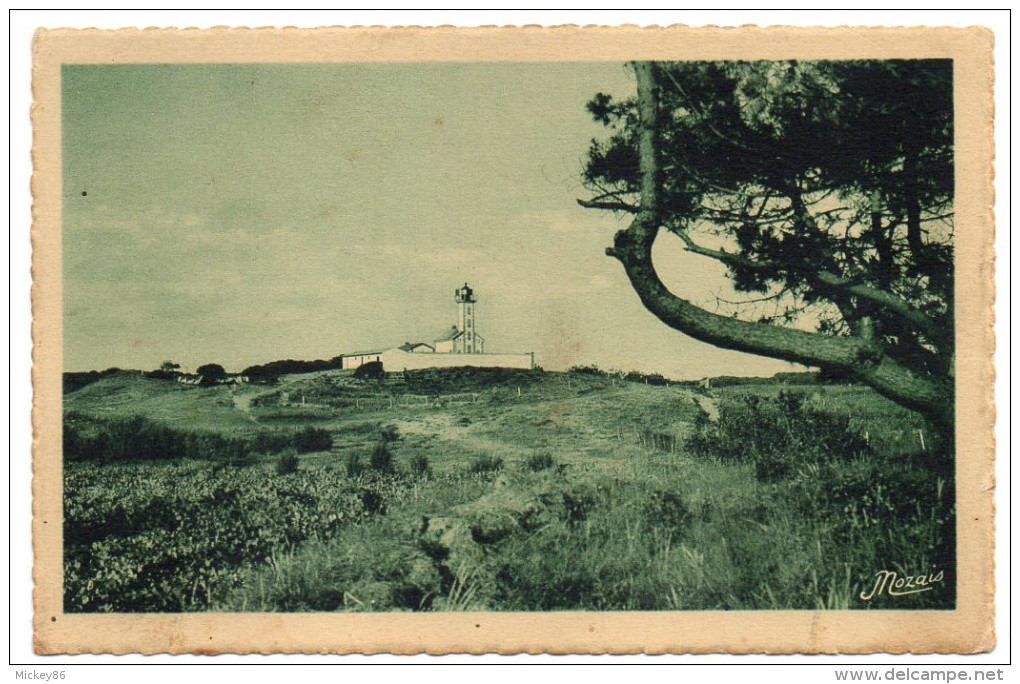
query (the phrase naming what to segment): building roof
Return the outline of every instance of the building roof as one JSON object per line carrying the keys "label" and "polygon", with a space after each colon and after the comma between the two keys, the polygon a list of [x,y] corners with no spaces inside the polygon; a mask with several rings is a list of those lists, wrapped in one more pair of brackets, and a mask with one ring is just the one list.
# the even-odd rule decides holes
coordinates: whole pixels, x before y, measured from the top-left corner
{"label": "building roof", "polygon": [[453,326],[443,334],[435,339],[435,342],[441,342],[453,340],[460,336],[462,333],[458,330],[456,326]]}
{"label": "building roof", "polygon": [[344,354],[342,355],[346,357],[372,355],[381,354],[390,349],[391,348],[380,348],[382,349],[365,350],[361,351],[357,351]]}
{"label": "building roof", "polygon": [[427,347],[434,350],[433,346],[427,343],[423,342],[417,342],[413,343],[409,342],[406,342],[398,348],[403,351],[411,351],[416,348],[423,346]]}

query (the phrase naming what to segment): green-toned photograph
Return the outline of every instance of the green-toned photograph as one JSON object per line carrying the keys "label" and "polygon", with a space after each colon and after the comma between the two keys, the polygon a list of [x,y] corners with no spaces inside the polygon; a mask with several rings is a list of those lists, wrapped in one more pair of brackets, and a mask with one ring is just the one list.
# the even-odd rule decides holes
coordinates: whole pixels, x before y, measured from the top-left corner
{"label": "green-toned photograph", "polygon": [[954,62],[949,59],[807,61],[477,62],[289,64],[64,64],[61,69],[63,424],[63,608],[66,613],[577,611],[953,610],[957,603],[954,276]]}

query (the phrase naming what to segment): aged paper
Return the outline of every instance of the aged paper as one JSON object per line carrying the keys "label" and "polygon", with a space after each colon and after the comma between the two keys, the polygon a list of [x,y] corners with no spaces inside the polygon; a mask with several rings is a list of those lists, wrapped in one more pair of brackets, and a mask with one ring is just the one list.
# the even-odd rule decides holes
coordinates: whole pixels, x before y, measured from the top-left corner
{"label": "aged paper", "polygon": [[[34,642],[37,653],[973,653],[993,648],[991,34],[984,29],[527,27],[153,30],[39,30],[34,52]],[[699,225],[732,229],[753,214],[765,224],[828,229],[844,253],[818,242],[816,274],[783,251],[777,310],[757,310],[746,281],[739,313],[708,306],[728,274],[754,271],[727,250],[765,261],[772,253],[738,232],[734,242],[697,242]],[[860,341],[852,360],[826,341],[806,351],[779,333],[769,359],[756,335],[730,334],[723,320],[757,320],[765,340],[783,322],[804,330],[843,316],[825,340]],[[854,142],[843,153],[820,155],[812,144],[762,164],[761,147],[825,129],[825,119]],[[655,252],[665,285],[647,279],[641,240],[653,218],[671,229],[675,251]],[[853,542],[872,567],[830,567],[832,534]],[[852,94],[869,70],[893,84],[872,111]],[[864,384],[825,385],[813,375],[823,356]],[[738,432],[742,414],[793,440],[780,444]],[[805,291],[834,298],[830,313],[798,308]],[[703,222],[687,228],[651,211],[660,205]],[[855,280],[851,268],[885,263],[873,281]],[[757,390],[747,377],[771,377],[781,388]],[[858,119],[878,111],[872,138]],[[937,451],[955,429],[955,450]],[[924,128],[916,146],[901,136]],[[686,173],[686,191],[667,180]],[[698,195],[697,211],[677,198]],[[937,407],[940,390],[956,407]]]}

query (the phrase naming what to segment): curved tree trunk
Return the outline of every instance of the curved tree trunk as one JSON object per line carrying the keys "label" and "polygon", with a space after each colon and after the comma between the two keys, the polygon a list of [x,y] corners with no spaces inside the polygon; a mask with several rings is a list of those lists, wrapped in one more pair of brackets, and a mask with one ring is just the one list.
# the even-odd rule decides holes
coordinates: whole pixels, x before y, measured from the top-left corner
{"label": "curved tree trunk", "polygon": [[660,280],[652,262],[652,247],[662,223],[660,198],[661,174],[657,141],[659,112],[656,91],[656,66],[652,63],[635,63],[640,121],[638,147],[641,175],[640,206],[631,225],[616,234],[613,247],[606,251],[622,263],[633,287],[646,308],[667,325],[694,338],[720,347],[808,365],[837,369],[858,378],[886,397],[925,416],[951,445],[954,420],[954,389],[952,376],[938,377],[909,368],[885,354],[879,344],[865,334],[859,337],[836,337],[765,324],[748,322],[709,312],[671,293]]}

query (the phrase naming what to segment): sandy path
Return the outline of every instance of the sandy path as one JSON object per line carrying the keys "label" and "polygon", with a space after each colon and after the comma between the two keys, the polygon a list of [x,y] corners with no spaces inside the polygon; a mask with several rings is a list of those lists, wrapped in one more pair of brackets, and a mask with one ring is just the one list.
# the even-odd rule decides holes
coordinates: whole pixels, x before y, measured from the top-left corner
{"label": "sandy path", "polygon": [[704,413],[706,413],[710,421],[714,422],[718,421],[720,413],[719,411],[717,402],[713,399],[695,394],[694,399]]}

